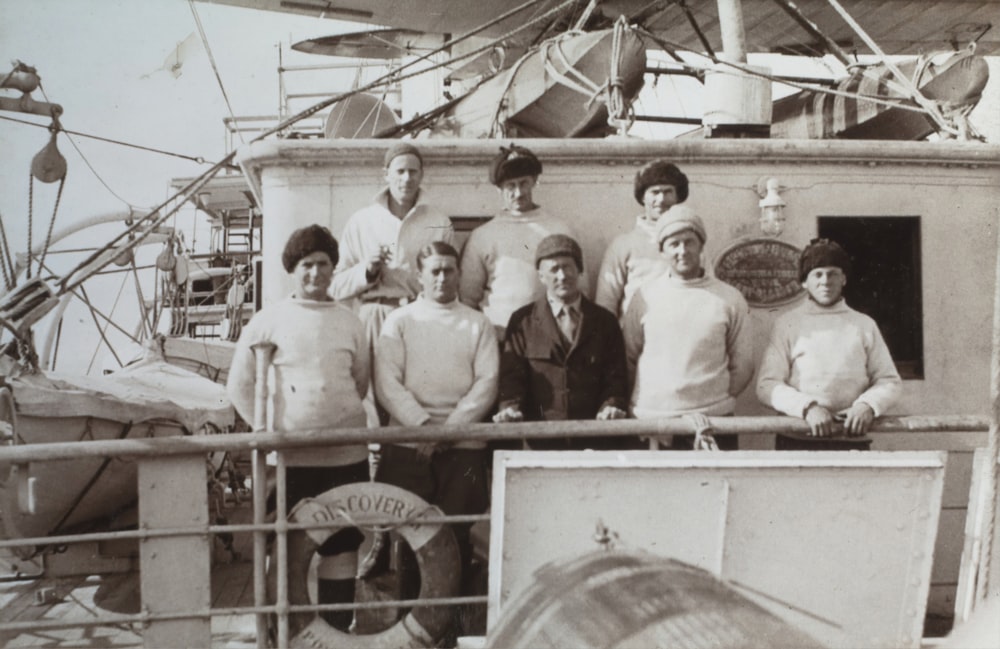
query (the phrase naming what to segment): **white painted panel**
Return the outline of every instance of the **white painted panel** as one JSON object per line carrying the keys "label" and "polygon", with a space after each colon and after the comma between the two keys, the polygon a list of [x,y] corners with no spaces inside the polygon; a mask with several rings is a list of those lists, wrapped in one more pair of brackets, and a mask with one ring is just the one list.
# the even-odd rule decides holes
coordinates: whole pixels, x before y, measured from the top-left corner
{"label": "white painted panel", "polygon": [[490,563],[490,621],[497,620],[505,601],[530,584],[534,571],[549,561],[595,550],[594,531],[600,521],[616,535],[616,547],[644,549],[708,569],[793,624],[832,647],[917,647],[921,636],[941,500],[945,454],[938,452],[740,452],[728,453],[622,452],[580,453],[506,452],[496,454],[494,468],[494,511]]}

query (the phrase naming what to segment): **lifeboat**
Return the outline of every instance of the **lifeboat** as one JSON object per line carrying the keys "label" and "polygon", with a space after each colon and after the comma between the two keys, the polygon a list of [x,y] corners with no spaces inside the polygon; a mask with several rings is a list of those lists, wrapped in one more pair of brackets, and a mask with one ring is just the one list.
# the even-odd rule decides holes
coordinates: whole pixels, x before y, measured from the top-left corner
{"label": "lifeboat", "polygon": [[[18,373],[8,357],[0,361],[8,365],[0,372],[6,377],[0,390],[0,441],[9,445],[40,444],[201,434],[226,430],[234,424],[234,412],[221,385],[155,358],[146,359],[113,374],[95,377],[42,372]],[[29,538],[128,526],[127,513],[137,500],[137,463],[129,459],[83,456],[76,460],[0,466],[0,520],[3,538]],[[19,547],[18,552],[26,557],[34,553],[34,549]]]}
{"label": "lifeboat", "polygon": [[[776,101],[773,106],[771,138],[920,140],[937,130],[927,115],[910,109],[918,106],[915,102],[887,85],[894,75],[884,63],[875,66],[856,69],[836,86],[837,94],[806,90]],[[976,106],[989,79],[989,69],[986,60],[966,49],[935,62],[935,57],[921,57],[898,63],[898,67],[926,98],[938,104],[944,112],[969,111]],[[869,101],[866,97],[890,100],[903,100],[905,107],[899,108],[885,102]]]}
{"label": "lifeboat", "polygon": [[506,137],[603,137],[610,134],[606,99],[610,85],[618,86],[625,101],[633,99],[642,87],[646,61],[646,48],[638,33],[631,29],[620,30],[617,39],[615,28],[589,32],[569,31],[547,40],[530,50],[511,66],[482,83],[460,99],[437,120],[430,130],[431,136],[473,138]]}

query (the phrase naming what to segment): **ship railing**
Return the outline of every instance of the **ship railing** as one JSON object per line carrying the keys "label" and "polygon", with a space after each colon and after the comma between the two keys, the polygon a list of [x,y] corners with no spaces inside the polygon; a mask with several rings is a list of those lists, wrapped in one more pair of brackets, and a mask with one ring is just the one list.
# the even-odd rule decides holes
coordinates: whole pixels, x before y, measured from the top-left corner
{"label": "ship railing", "polygon": [[[291,433],[268,431],[215,435],[86,441],[0,446],[0,466],[16,467],[9,478],[29,480],[31,463],[120,457],[138,463],[139,529],[0,540],[0,548],[43,548],[86,542],[138,540],[142,608],[140,614],[97,615],[88,619],[16,621],[0,623],[0,635],[72,628],[131,625],[141,627],[144,646],[211,646],[211,617],[256,615],[258,647],[267,646],[269,618],[275,620],[278,646],[288,646],[288,615],[323,610],[351,610],[485,604],[486,596],[397,600],[331,605],[292,605],[287,594],[287,537],[293,531],[320,528],[338,529],[352,525],[344,522],[293,523],[286,521],[284,507],[285,474],[281,451],[342,445],[471,440],[489,442],[518,441],[547,438],[609,436],[653,438],[694,432],[683,418],[642,420],[541,422],[311,430]],[[204,458],[213,453],[236,453],[249,451],[253,452],[253,523],[217,525],[210,522]],[[252,533],[254,537],[254,606],[211,607],[211,548],[214,535]],[[990,425],[986,417],[962,415],[882,417],[874,422],[871,433],[985,433]],[[749,436],[807,432],[803,420],[777,416],[709,417],[715,433]],[[279,460],[275,476],[278,499],[275,521],[268,521],[265,506],[265,455],[276,450]],[[267,535],[273,535],[278,586],[274,603],[267,603]],[[488,514],[465,516],[426,516],[412,523],[430,525],[490,520]],[[27,484],[20,507],[31,508],[32,488]],[[386,526],[399,522],[386,518]]]}

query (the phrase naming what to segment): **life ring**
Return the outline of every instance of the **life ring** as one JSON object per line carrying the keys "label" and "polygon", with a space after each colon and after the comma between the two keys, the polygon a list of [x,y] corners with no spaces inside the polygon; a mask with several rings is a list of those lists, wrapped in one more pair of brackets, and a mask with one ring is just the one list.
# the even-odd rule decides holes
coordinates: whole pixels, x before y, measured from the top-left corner
{"label": "life ring", "polygon": [[[357,525],[384,525],[387,517],[400,521],[395,529],[415,552],[421,577],[420,598],[457,597],[460,586],[460,555],[453,531],[445,524],[414,525],[410,522],[431,516],[442,516],[441,510],[408,491],[385,483],[363,482],[336,487],[315,497],[301,500],[288,515],[290,522],[301,523],[349,521]],[[331,627],[315,612],[289,614],[290,647],[353,649],[382,649],[434,647],[454,618],[449,606],[414,607],[404,618],[391,627],[378,633],[365,635],[351,635]],[[307,575],[313,554],[337,530],[323,528],[289,531],[287,544],[288,566],[288,598],[291,605],[308,605]],[[271,601],[275,600],[276,584],[275,571],[270,571],[268,584]]]}

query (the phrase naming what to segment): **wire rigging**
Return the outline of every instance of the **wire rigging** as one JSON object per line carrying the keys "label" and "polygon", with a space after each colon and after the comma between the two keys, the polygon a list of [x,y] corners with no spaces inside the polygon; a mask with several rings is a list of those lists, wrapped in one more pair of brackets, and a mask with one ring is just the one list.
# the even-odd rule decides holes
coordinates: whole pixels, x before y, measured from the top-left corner
{"label": "wire rigging", "polygon": [[[193,15],[200,37],[219,87],[231,119],[235,120],[235,114],[220,74],[206,34],[203,27],[201,20],[193,0],[189,0],[189,6]],[[246,144],[241,132],[237,131],[240,142]]]}
{"label": "wire rigging", "polygon": [[[331,105],[348,97],[389,83],[398,82],[482,53],[492,49],[492,43],[482,46],[457,57],[405,75],[400,75],[399,71],[412,67],[434,55],[498,23],[539,2],[539,0],[530,0],[499,17],[452,40],[437,49],[418,57],[395,70],[355,90],[338,94],[301,111],[255,137],[251,142],[256,142],[287,129],[290,125],[309,117]],[[115,247],[126,236],[134,235],[136,239],[122,246],[122,251],[133,249],[150,233],[174,214],[188,198],[199,190],[224,167],[230,164],[237,154],[234,150],[152,210],[151,214],[114,238],[104,248]],[[86,268],[99,260],[102,252],[96,252],[76,266],[59,284],[61,293],[76,287],[98,270]],[[518,33],[574,4],[576,0],[568,0],[541,14],[536,18],[511,30],[504,39]]]}
{"label": "wire rigging", "polygon": [[[73,135],[105,142],[121,146],[183,159],[201,164],[205,164],[207,162],[203,156],[193,156],[169,151],[152,147],[145,146],[87,133],[61,128],[61,132],[68,135]],[[21,119],[0,115],[0,119],[26,125],[42,128],[48,128],[48,125]],[[71,142],[71,138],[67,137]]]}

